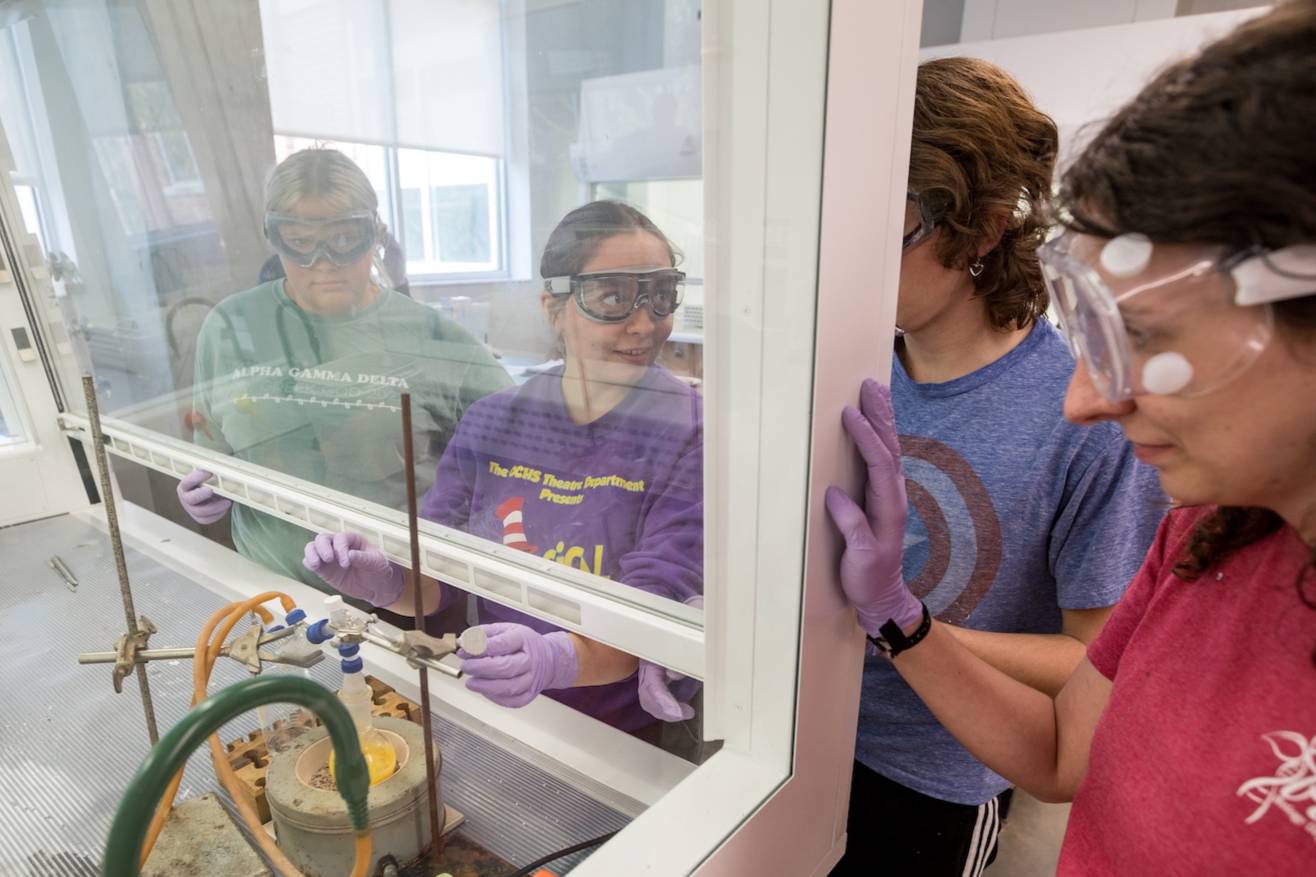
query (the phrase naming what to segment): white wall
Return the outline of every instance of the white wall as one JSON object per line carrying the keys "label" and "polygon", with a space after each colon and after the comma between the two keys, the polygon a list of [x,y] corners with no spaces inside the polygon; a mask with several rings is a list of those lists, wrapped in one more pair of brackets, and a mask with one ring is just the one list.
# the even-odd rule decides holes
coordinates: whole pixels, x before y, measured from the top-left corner
{"label": "white wall", "polygon": [[[961,41],[996,39],[1065,30],[1112,25],[1172,17],[1181,13],[1175,0],[964,0]],[[944,0],[929,0],[936,4]]]}
{"label": "white wall", "polygon": [[991,61],[1008,71],[1023,85],[1039,108],[1053,117],[1061,132],[1061,165],[1081,146],[1085,124],[1105,119],[1134,96],[1158,70],[1233,29],[1238,23],[1266,12],[1265,6],[1251,9],[1003,39],[930,47],[919,52],[921,60],[953,56],[971,56]]}

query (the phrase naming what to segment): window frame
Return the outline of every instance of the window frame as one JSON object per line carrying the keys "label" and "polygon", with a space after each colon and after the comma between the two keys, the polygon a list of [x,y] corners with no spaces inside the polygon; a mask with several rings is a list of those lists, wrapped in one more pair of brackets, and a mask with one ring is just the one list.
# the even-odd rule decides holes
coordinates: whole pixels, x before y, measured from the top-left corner
{"label": "window frame", "polygon": [[[708,314],[710,400],[757,386],[740,408],[711,406],[718,440],[706,473],[712,505],[708,543],[716,545],[705,578],[728,586],[711,593],[703,628],[711,737],[726,739],[724,749],[672,787],[577,870],[586,877],[662,867],[664,873],[826,873],[842,849],[863,639],[839,593],[833,568],[840,544],[821,509],[825,484],[858,485],[860,470],[833,414],[852,396],[860,376],[886,373],[890,349],[871,340],[893,326],[899,235],[874,232],[901,226],[920,4],[832,0],[829,19],[813,0],[721,0],[705,7],[706,95],[707,168],[715,175],[705,215],[724,219],[708,242],[710,284],[724,293]],[[235,460],[106,418],[113,451],[173,475],[202,461],[213,465],[251,500],[302,503],[308,511],[320,503],[337,525],[359,514],[384,533],[399,517]],[[673,629],[655,639],[645,632],[621,637],[628,651],[661,650],[686,632]],[[656,632],[686,620],[642,611],[634,625]],[[526,582],[567,587],[571,576],[561,568],[539,578],[525,567]],[[64,429],[85,438],[85,417],[65,414]],[[753,525],[729,502],[752,495]],[[599,604],[620,617],[623,602],[602,594]],[[580,631],[598,637],[596,622],[586,621]],[[447,551],[457,558],[460,540],[450,540]],[[737,321],[740,313],[756,313],[758,321]]]}

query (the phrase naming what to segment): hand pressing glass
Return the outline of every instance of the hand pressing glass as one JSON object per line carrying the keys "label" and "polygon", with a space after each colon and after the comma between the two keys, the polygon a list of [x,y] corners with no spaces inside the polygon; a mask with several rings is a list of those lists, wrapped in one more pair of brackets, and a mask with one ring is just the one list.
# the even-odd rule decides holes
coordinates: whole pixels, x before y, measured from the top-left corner
{"label": "hand pressing glass", "polygon": [[889,388],[869,379],[862,384],[859,410],[847,405],[842,414],[843,423],[865,462],[867,473],[863,510],[838,487],[829,487],[826,494],[827,511],[843,537],[846,545],[840,564],[841,583],[847,600],[857,609],[860,626],[871,636],[878,636],[881,627],[890,620],[906,631],[922,619],[923,605],[904,583],[901,563],[907,513],[905,482],[900,463],[900,450]]}

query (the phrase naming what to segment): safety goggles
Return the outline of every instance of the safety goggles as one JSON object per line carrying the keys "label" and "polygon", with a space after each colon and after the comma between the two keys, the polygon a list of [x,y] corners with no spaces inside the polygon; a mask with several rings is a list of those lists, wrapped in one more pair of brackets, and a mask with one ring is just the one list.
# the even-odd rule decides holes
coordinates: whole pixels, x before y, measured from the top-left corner
{"label": "safety goggles", "polygon": [[936,214],[925,195],[907,190],[902,242],[902,251],[907,250],[924,240],[935,231],[937,224]]}
{"label": "safety goggles", "polygon": [[1230,255],[1214,248],[1156,245],[1143,235],[1127,234],[1109,240],[1067,231],[1038,249],[1044,278],[1060,316],[1060,324],[1076,358],[1084,364],[1096,388],[1112,402],[1143,394],[1197,396],[1215,390],[1233,380],[1256,360],[1274,335],[1271,303],[1316,293],[1316,246],[1304,245],[1273,251],[1256,249]]}
{"label": "safety goggles", "polygon": [[637,309],[646,303],[655,320],[670,317],[681,303],[684,289],[685,273],[674,268],[658,268],[599,272],[551,278],[545,279],[545,290],[557,296],[573,295],[579,309],[587,318],[600,323],[618,323],[626,321]]}
{"label": "safety goggles", "polygon": [[319,220],[307,219],[285,214],[267,213],[265,219],[265,235],[279,255],[304,268],[310,268],[319,258],[326,258],[337,265],[347,265],[358,261],[369,253],[377,240],[377,218],[373,212],[365,211]]}

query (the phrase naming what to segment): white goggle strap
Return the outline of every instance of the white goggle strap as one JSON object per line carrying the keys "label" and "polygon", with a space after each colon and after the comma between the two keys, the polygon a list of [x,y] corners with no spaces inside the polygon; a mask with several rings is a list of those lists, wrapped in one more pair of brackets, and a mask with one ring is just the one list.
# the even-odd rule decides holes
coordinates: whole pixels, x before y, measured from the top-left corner
{"label": "white goggle strap", "polygon": [[560,277],[544,278],[544,291],[548,292],[555,295],[564,295],[572,292],[571,276],[558,276]]}
{"label": "white goggle strap", "polygon": [[1316,245],[1304,244],[1289,247],[1251,257],[1236,265],[1231,272],[1236,288],[1235,303],[1241,306],[1264,304],[1316,294]]}

